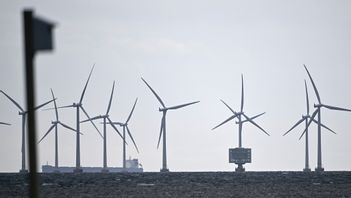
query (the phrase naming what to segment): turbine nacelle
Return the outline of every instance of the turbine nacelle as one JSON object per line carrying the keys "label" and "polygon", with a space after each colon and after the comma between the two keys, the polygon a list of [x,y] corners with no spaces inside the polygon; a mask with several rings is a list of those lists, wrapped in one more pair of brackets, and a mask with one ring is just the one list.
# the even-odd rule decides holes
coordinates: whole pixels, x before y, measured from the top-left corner
{"label": "turbine nacelle", "polygon": [[109,118],[109,115],[100,115],[97,117],[102,118],[107,118],[105,119]]}
{"label": "turbine nacelle", "polygon": [[315,109],[316,108],[319,108],[323,106],[323,104],[314,104]]}
{"label": "turbine nacelle", "polygon": [[242,115],[247,119],[243,120],[240,119],[240,121],[235,121],[236,124],[243,124],[243,123],[252,121],[257,118],[266,113],[264,112],[265,113],[261,113],[250,118],[245,115],[244,112],[240,112],[240,114],[235,114],[236,116],[240,116]]}
{"label": "turbine nacelle", "polygon": [[128,124],[126,123],[116,123],[121,127],[128,127]]}
{"label": "turbine nacelle", "polygon": [[168,108],[163,108],[159,107],[159,112],[163,112],[168,110]]}
{"label": "turbine nacelle", "polygon": [[78,107],[82,106],[82,103],[73,103],[72,106],[74,107]]}
{"label": "turbine nacelle", "polygon": [[302,115],[302,117],[303,119],[310,118],[310,115]]}

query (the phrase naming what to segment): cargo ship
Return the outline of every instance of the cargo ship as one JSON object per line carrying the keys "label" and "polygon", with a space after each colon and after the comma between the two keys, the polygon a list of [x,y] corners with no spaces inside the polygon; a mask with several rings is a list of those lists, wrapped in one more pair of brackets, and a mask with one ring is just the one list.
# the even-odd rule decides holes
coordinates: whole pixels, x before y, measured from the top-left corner
{"label": "cargo ship", "polygon": [[[120,167],[108,167],[104,170],[103,167],[81,167],[83,173],[92,173],[107,172],[111,173],[124,172],[143,172],[143,168],[141,164],[139,163],[138,159],[128,159],[130,160],[126,160],[126,168]],[[76,168],[77,167],[61,166],[57,167],[47,164],[46,165],[42,165],[42,173],[73,173]]]}

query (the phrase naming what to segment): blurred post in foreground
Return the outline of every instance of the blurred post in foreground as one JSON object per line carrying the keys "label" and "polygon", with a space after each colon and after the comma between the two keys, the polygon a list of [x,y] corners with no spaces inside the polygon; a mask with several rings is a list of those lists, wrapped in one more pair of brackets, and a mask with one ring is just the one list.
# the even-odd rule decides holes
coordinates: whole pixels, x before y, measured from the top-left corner
{"label": "blurred post in foreground", "polygon": [[24,32],[24,39],[25,47],[24,51],[25,55],[25,74],[26,96],[26,103],[28,111],[28,125],[27,129],[28,133],[29,163],[29,175],[30,179],[29,192],[29,197],[39,197],[38,185],[37,172],[37,164],[36,141],[36,122],[34,109],[35,105],[35,70],[33,62],[36,52],[46,50],[50,51],[53,49],[52,40],[52,29],[54,25],[46,21],[33,16],[33,11],[29,9],[25,9],[23,12]]}

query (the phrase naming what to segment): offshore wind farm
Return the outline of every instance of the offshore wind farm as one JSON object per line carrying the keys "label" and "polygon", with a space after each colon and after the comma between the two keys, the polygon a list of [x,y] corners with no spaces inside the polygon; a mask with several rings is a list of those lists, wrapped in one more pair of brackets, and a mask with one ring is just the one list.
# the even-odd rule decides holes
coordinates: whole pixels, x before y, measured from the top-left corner
{"label": "offshore wind farm", "polygon": [[[347,56],[342,56],[341,51],[349,51],[344,43],[346,34],[339,37],[333,37],[317,28],[330,27],[337,33],[343,23],[343,16],[348,14],[338,10],[337,14],[331,15],[338,23],[326,22],[306,29],[288,11],[281,16],[288,22],[281,24],[265,15],[261,19],[274,27],[283,27],[289,31],[290,24],[297,29],[312,33],[297,35],[290,32],[276,31],[272,34],[250,34],[263,30],[251,19],[244,18],[244,13],[237,13],[238,19],[229,14],[228,18],[201,12],[199,16],[209,20],[210,15],[215,20],[224,22],[202,37],[194,37],[197,29],[190,25],[196,23],[202,32],[208,32],[208,28],[197,18],[192,18],[189,10],[184,11],[185,15],[179,18],[182,23],[172,23],[171,30],[182,30],[188,27],[190,42],[177,31],[170,34],[153,15],[140,9],[139,13],[150,18],[144,18],[153,30],[133,24],[142,19],[135,11],[134,23],[115,21],[105,15],[96,15],[96,21],[89,20],[76,26],[65,16],[57,20],[64,25],[57,28],[57,48],[53,56],[44,54],[37,58],[37,68],[38,104],[44,100],[50,98],[50,88],[54,89],[58,106],[69,105],[79,101],[90,70],[93,63],[97,63],[99,69],[94,70],[83,98],[83,106],[90,116],[99,115],[102,109],[106,109],[107,95],[111,90],[111,82],[116,81],[116,93],[110,114],[111,118],[124,121],[123,113],[131,111],[128,105],[138,97],[138,104],[130,125],[140,153],[131,147],[129,155],[138,156],[148,171],[159,171],[162,160],[152,145],[157,145],[159,131],[155,126],[160,125],[160,115],[153,114],[156,100],[149,95],[140,77],[146,78],[167,103],[174,104],[201,99],[201,103],[167,115],[167,139],[168,163],[170,170],[233,170],[233,164],[219,163],[228,161],[228,148],[237,147],[238,136],[230,124],[222,126],[215,131],[210,131],[222,117],[231,116],[228,110],[218,105],[218,98],[240,108],[241,89],[240,74],[245,74],[245,114],[252,115],[262,112],[267,113],[254,120],[272,136],[263,138],[267,141],[258,141],[260,134],[250,133],[256,130],[253,125],[244,125],[244,145],[253,149],[252,157],[256,161],[246,165],[247,170],[300,170],[305,159],[303,141],[295,141],[292,134],[288,137],[280,137],[291,125],[298,115],[306,111],[302,79],[310,80],[301,66],[303,62],[307,64],[324,102],[348,108],[350,99],[347,92],[348,78]],[[322,134],[323,156],[324,168],[331,170],[347,170],[349,166],[347,155],[348,124],[349,114],[322,110],[322,123],[339,134]],[[4,51],[4,62],[1,74],[2,90],[15,99],[20,104],[24,104],[23,84],[21,79],[22,65],[18,59],[21,51],[18,44],[21,31],[12,26],[6,25],[12,33],[3,43],[11,47]],[[1,125],[2,146],[14,154],[21,145],[21,120],[14,114],[9,101],[2,97],[0,121],[12,124],[9,126]],[[94,166],[101,166],[103,149],[102,139],[92,124],[80,124],[81,149],[89,152],[81,152],[83,165]],[[71,132],[59,127],[61,145],[59,149],[61,165],[76,166],[77,145],[76,134],[73,140]],[[107,125],[107,136],[111,137],[107,146],[108,165],[123,165],[121,138]],[[41,150],[39,154],[40,164],[54,164],[54,135],[53,131],[38,145]],[[37,141],[46,133],[56,113],[52,111],[36,111],[39,117]],[[75,129],[77,128],[76,108],[60,109],[60,121]],[[310,165],[313,170],[316,163],[317,144],[314,131],[315,124],[310,124],[309,131]],[[17,172],[21,164],[21,156],[4,154],[9,157],[1,167],[3,171]],[[107,21],[102,25],[103,30],[110,30],[108,24],[115,24],[114,27],[125,27],[128,34],[123,34],[122,29],[107,31],[91,30],[88,25],[98,26],[97,21]],[[324,42],[330,39],[334,41],[331,48],[318,47],[318,42],[307,43],[318,33]],[[323,12],[314,9],[315,16],[305,15],[309,9],[301,8],[297,3],[288,8],[283,6],[283,10],[294,10],[296,5],[307,19],[313,20]],[[252,12],[254,16],[263,14],[265,10],[271,10],[273,16],[278,16],[278,11],[262,4],[258,13]],[[84,12],[66,11],[73,16],[90,17]],[[310,98],[311,108],[317,99],[310,85]],[[244,35],[243,40],[250,42],[245,45],[239,41],[238,29]],[[151,131],[157,132],[155,142],[148,140]],[[173,8],[168,14],[154,10],[155,15],[164,16],[171,16]],[[234,29],[229,19],[236,23],[239,19],[244,22]],[[15,22],[15,13],[3,13]],[[218,35],[218,42],[208,39],[209,35]],[[198,160],[189,160],[187,164],[181,162],[183,158],[192,159],[195,155]],[[276,144],[288,145],[278,150],[272,147]],[[60,5],[58,10],[47,9],[60,17]],[[80,121],[88,119],[80,109]],[[213,152],[214,159],[208,158],[205,153]],[[245,24],[252,24],[255,31],[246,28]],[[108,45],[106,38],[121,38],[112,41]],[[20,4],[15,5],[7,10],[18,9]],[[326,51],[339,59],[324,55]],[[222,7],[224,13],[231,13],[227,8]],[[334,10],[326,5],[322,10]],[[102,134],[103,127],[95,123]],[[85,10],[94,11],[92,7],[86,6]],[[130,16],[130,13],[120,12],[124,16]],[[292,37],[287,41],[280,36]],[[81,49],[88,44],[85,38],[91,43],[85,49]],[[182,142],[182,148],[176,146],[178,142]],[[248,8],[250,4],[244,4],[243,9]],[[190,141],[202,137],[202,141]],[[239,51],[238,46],[247,46]],[[286,153],[295,153],[287,158]],[[258,50],[261,46],[266,46],[264,50]],[[267,160],[276,162],[268,165]],[[72,47],[72,41],[79,42]],[[258,39],[248,39],[255,35]],[[300,45],[300,40],[308,46]],[[340,51],[330,51],[332,47]],[[266,153],[276,153],[273,157]],[[83,60],[79,57],[92,57]],[[107,10],[112,16],[114,11]],[[93,150],[90,145],[97,145]],[[295,132],[301,130],[299,125]],[[267,42],[274,39],[278,42]],[[11,44],[11,40],[18,43]]]}
{"label": "offshore wind farm", "polygon": [[274,1],[176,1],[128,2],[107,0],[103,2],[77,1],[44,2],[30,1],[0,2],[1,45],[0,84],[0,190],[3,197],[26,197],[29,188],[30,197],[40,197],[36,191],[46,197],[258,197],[351,197],[350,121],[351,117],[350,67],[351,2],[322,0],[284,2]]}
{"label": "offshore wind farm", "polygon": [[[251,123],[266,135],[271,135],[253,120],[261,116],[266,112],[250,117],[244,113],[244,82],[243,75],[241,75],[241,90],[240,111],[234,111],[226,102],[220,100],[233,114],[223,122],[211,129],[213,130],[236,118],[239,120],[234,123],[239,125],[238,147],[229,149],[229,162],[239,165],[234,171],[240,174],[229,175],[219,172],[182,172],[168,173],[166,141],[166,112],[199,103],[198,101],[167,107],[155,90],[142,78],[143,82],[149,89],[161,105],[159,109],[162,114],[160,132],[158,139],[157,149],[163,136],[163,142],[161,175],[153,173],[143,173],[143,168],[139,163],[138,159],[126,159],[127,133],[135,149],[139,153],[138,147],[128,127],[128,123],[133,115],[138,99],[136,99],[125,122],[113,122],[109,116],[112,106],[115,87],[114,81],[108,103],[106,114],[91,117],[86,113],[88,119],[77,122],[79,123],[91,122],[95,126],[94,121],[102,119],[103,133],[103,162],[101,167],[93,167],[81,166],[77,167],[59,166],[58,159],[58,124],[79,136],[83,135],[79,130],[79,126],[75,129],[59,121],[58,109],[55,96],[52,89],[51,94],[53,99],[37,107],[42,107],[52,102],[54,107],[45,110],[54,110],[56,119],[51,124],[50,128],[39,141],[38,145],[55,128],[55,167],[47,164],[42,166],[41,184],[45,195],[51,195],[53,189],[61,189],[61,195],[76,196],[81,196],[85,195],[96,196],[111,194],[117,195],[126,194],[135,196],[141,193],[145,196],[160,196],[165,192],[172,193],[172,197],[191,195],[198,191],[200,196],[216,195],[228,196],[234,194],[238,196],[254,197],[262,193],[267,194],[266,190],[276,186],[272,192],[276,196],[299,196],[307,193],[313,196],[321,196],[321,192],[326,197],[333,195],[344,196],[351,193],[345,188],[337,190],[335,185],[329,186],[330,182],[346,186],[350,184],[351,177],[349,173],[341,171],[337,172],[329,171],[325,172],[319,160],[315,171],[311,171],[309,164],[308,127],[313,122],[318,125],[318,140],[320,140],[321,127],[331,132],[336,133],[322,123],[321,125],[320,117],[315,121],[316,114],[320,112],[320,105],[333,110],[350,111],[348,109],[322,104],[313,80],[306,66],[304,66],[318,99],[318,104],[313,106],[317,109],[311,116],[309,112],[309,98],[306,80],[305,84],[307,114],[302,117],[293,127],[283,134],[285,136],[301,123],[305,122],[305,127],[300,139],[305,135],[305,166],[302,172],[277,171],[273,172],[262,172],[249,171],[242,177],[245,171],[244,164],[251,163],[251,150],[242,146],[243,123]],[[123,148],[123,164],[119,167],[107,166],[107,126],[111,127],[122,140]],[[6,196],[17,196],[26,192],[14,186],[21,186],[22,180],[19,176],[25,175],[23,169],[19,169],[20,175],[8,174],[0,175],[1,181],[5,181],[4,186],[15,190],[6,191]],[[91,182],[90,193],[85,189],[77,191],[79,182],[88,182],[92,178],[103,183]],[[313,182],[308,191],[301,190],[297,193],[287,193],[286,189],[299,188],[305,183]],[[230,184],[242,185],[245,181],[245,188],[251,193],[242,193],[242,189],[233,188]],[[85,84],[80,102],[80,106],[92,72],[92,69]],[[319,141],[317,159],[321,160],[321,146]],[[116,180],[113,184],[114,188],[106,187],[105,183],[111,183],[112,180]],[[212,187],[219,185],[226,191],[219,191]],[[14,100],[2,91],[5,96],[13,102]],[[123,134],[116,128],[121,126]],[[317,185],[324,188],[316,188],[312,185]],[[78,192],[72,193],[69,189],[73,189]],[[66,173],[75,173],[73,177]],[[145,191],[145,187],[154,189]],[[63,106],[62,109],[71,106]],[[58,182],[63,180],[65,184]],[[80,181],[76,180],[78,175]],[[286,180],[282,184],[281,180]],[[134,184],[129,184],[130,180]],[[191,180],[193,184],[189,186]],[[46,187],[47,185],[56,187]],[[99,175],[96,173],[104,173]],[[220,181],[224,179],[226,182]]]}
{"label": "offshore wind farm", "polygon": [[[87,172],[95,172],[99,171],[104,172],[139,172],[143,170],[139,168],[139,163],[138,159],[128,160],[128,164],[135,164],[127,167],[126,148],[128,144],[126,138],[127,133],[135,149],[139,153],[138,147],[128,127],[129,122],[136,106],[138,99],[136,99],[132,108],[125,122],[115,122],[110,118],[110,114],[115,88],[115,80],[113,83],[110,96],[108,101],[107,110],[105,114],[92,117],[91,118],[83,106],[83,98],[86,92],[95,65],[95,63],[90,72],[87,80],[84,86],[79,102],[68,105],[57,107],[57,103],[52,88],[51,93],[53,99],[38,106],[33,110],[37,110],[53,101],[54,106],[45,110],[54,110],[56,120],[51,122],[51,126],[48,130],[38,142],[38,144],[55,128],[55,163],[53,168],[47,164],[42,167],[42,172],[72,172],[79,173],[84,172],[84,168]],[[303,171],[307,172],[311,171],[309,164],[309,138],[308,128],[313,121],[317,126],[317,165],[315,171],[320,172],[324,171],[322,164],[321,129],[323,128],[335,134],[335,132],[325,125],[321,123],[321,108],[324,107],[328,109],[342,111],[351,111],[349,109],[322,104],[319,93],[309,71],[305,64],[303,66],[307,73],[317,98],[318,103],[314,105],[315,111],[310,115],[310,111],[309,98],[306,80],[305,81],[305,87],[307,114],[302,116],[302,118],[286,132],[282,135],[284,136],[290,132],[301,123],[305,122],[305,128],[299,139],[305,135],[305,166]],[[241,92],[240,111],[236,111],[221,99],[221,102],[231,111],[232,115],[224,121],[212,128],[213,130],[236,118],[239,120],[234,123],[238,124],[238,147],[229,149],[229,162],[237,164],[236,172],[245,172],[244,163],[251,163],[251,149],[242,147],[243,123],[250,123],[269,136],[271,135],[253,120],[261,116],[266,113],[264,112],[251,117],[247,116],[244,112],[244,78],[241,74]],[[85,168],[80,164],[80,139],[82,134],[80,128],[80,124],[90,122],[94,127],[102,139],[103,151],[102,156],[102,168],[96,167]],[[58,124],[74,132],[76,136],[76,166],[71,168],[67,167],[60,167],[58,164]],[[160,172],[169,172],[167,161],[166,116],[168,110],[174,110],[189,106],[200,102],[201,101],[190,102],[178,105],[167,107],[161,98],[145,79],[141,78],[142,81],[152,93],[160,104],[159,110],[162,114],[160,130],[158,138],[157,147],[158,149],[162,138],[162,164]],[[121,138],[123,146],[123,162],[121,168],[114,169],[107,166],[107,126],[110,126],[117,134]],[[19,115],[22,115],[22,166],[19,172],[27,172],[25,164],[26,155],[25,148],[25,135],[26,111],[12,98],[0,89],[1,93],[11,102],[20,109]],[[76,108],[76,121],[77,127],[75,129],[61,122],[58,115],[58,109],[70,108],[72,107]],[[94,121],[102,119],[103,129],[103,134],[101,134]],[[83,120],[80,119],[80,110],[82,110],[87,119]],[[121,127],[123,132],[121,133],[116,126]],[[10,125],[10,124],[2,122],[2,125]],[[318,120],[314,119],[318,114]]]}

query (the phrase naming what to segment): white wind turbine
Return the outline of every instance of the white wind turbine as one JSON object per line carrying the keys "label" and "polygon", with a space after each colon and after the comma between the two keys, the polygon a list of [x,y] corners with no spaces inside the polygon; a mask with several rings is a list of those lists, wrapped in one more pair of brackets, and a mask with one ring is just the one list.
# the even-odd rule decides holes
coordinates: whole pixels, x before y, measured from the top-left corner
{"label": "white wind turbine", "polygon": [[111,106],[113,97],[115,82],[113,82],[113,84],[110,98],[107,109],[106,113],[107,114],[103,115],[96,116],[80,122],[84,123],[82,122],[92,121],[98,119],[103,119],[103,167],[102,172],[108,172],[107,163],[107,137],[106,128],[107,120],[112,127],[119,135],[123,140],[123,138],[121,134],[118,130],[113,124],[113,123],[109,117],[109,113]]}
{"label": "white wind turbine", "polygon": [[[71,107],[76,109],[76,166],[74,172],[76,172],[78,173],[83,171],[81,167],[80,160],[80,111],[81,109],[88,119],[90,119],[90,117],[84,108],[82,102],[83,102],[83,98],[85,94],[86,89],[95,65],[94,65],[91,70],[88,78],[85,85],[79,101],[77,103],[73,103],[72,105],[63,106],[58,108],[69,108]],[[100,135],[103,138],[102,134],[100,132],[94,123],[94,122],[91,121],[92,124]]]}
{"label": "white wind turbine", "polygon": [[125,171],[126,167],[126,130],[135,147],[137,152],[139,153],[139,150],[136,144],[128,126],[128,123],[131,118],[132,115],[136,105],[138,98],[137,98],[127,119],[124,123],[118,122],[113,122],[113,124],[118,125],[123,128],[123,142],[124,140],[123,149],[123,168]]}
{"label": "white wind turbine", "polygon": [[[54,105],[56,120],[51,122],[52,123],[51,126],[42,138],[39,140],[38,145],[55,127],[55,172],[59,172],[58,166],[59,162],[58,157],[58,126],[61,125],[61,126],[73,131],[76,132],[76,130],[65,124],[60,121],[59,118],[57,106],[56,101],[54,101]],[[51,93],[54,100],[55,98],[54,94],[51,88]]]}
{"label": "white wind turbine", "polygon": [[[306,71],[313,86],[314,90],[315,93],[318,100],[318,104],[314,104],[314,106],[316,109],[311,116],[311,118],[307,125],[307,127],[309,126],[314,119],[317,114],[318,114],[318,121],[317,119],[318,125],[318,142],[317,151],[318,149],[317,158],[317,166],[315,170],[318,172],[320,172],[324,171],[324,168],[322,166],[322,160],[321,141],[321,126],[322,128],[321,119],[321,108],[324,107],[331,110],[346,111],[351,111],[350,109],[348,109],[326,105],[322,103],[321,102],[320,96],[317,89],[315,84],[306,66],[304,64],[304,67]],[[306,128],[305,130],[302,135],[306,132]]]}
{"label": "white wind turbine", "polygon": [[[306,115],[302,115],[302,118],[285,133],[282,135],[284,136],[288,134],[290,132],[296,127],[303,122],[305,122],[305,168],[302,170],[309,173],[311,170],[309,166],[309,150],[308,131],[308,123],[311,118],[310,114],[309,113],[309,100],[307,86],[306,81],[305,79],[305,83],[306,101],[307,113]],[[320,125],[333,133],[335,133],[334,131],[322,124]],[[318,123],[314,118],[312,121],[318,124]],[[304,134],[302,134],[299,139],[301,139]]]}
{"label": "white wind turbine", "polygon": [[[244,88],[243,75],[241,75],[242,86],[241,95],[241,104],[240,111],[238,112],[234,111],[231,107],[222,100],[221,100],[224,104],[224,105],[234,114],[218,125],[211,129],[213,130],[233,119],[236,118],[239,120],[235,123],[238,124],[239,130],[239,135],[238,142],[239,140],[238,147],[241,148],[242,148],[242,129],[243,123],[248,122],[249,122],[258,128],[262,131],[267,135],[269,136],[269,134],[261,127],[255,122],[253,120],[258,117],[264,114],[265,113],[262,113],[252,117],[251,118],[246,115],[243,110],[244,104]],[[238,170],[244,170],[244,169],[242,164],[238,164]],[[241,118],[242,115],[245,119],[246,120],[242,120],[242,116]]]}
{"label": "white wind turbine", "polygon": [[177,109],[200,102],[200,101],[193,102],[175,106],[170,107],[166,107],[164,103],[154,90],[151,87],[143,78],[141,78],[143,81],[145,83],[155,96],[162,106],[162,108],[159,108],[159,111],[163,113],[161,123],[159,138],[157,148],[159,147],[161,136],[163,136],[163,154],[162,167],[161,172],[167,172],[169,171],[167,167],[167,163],[166,144],[166,114],[168,110],[173,110]]}
{"label": "white wind turbine", "polygon": [[[26,120],[26,116],[28,112],[28,110],[24,110],[16,101],[4,92],[5,91],[0,90],[0,92],[6,96],[15,106],[17,106],[20,111],[19,110],[19,114],[22,118],[22,146],[21,150],[22,154],[22,166],[20,172],[24,173],[27,172],[28,172],[26,168],[26,159],[25,154],[26,156],[25,139],[25,134],[26,126],[25,124]],[[39,109],[44,106],[55,100],[56,99],[53,99],[34,108],[34,111]]]}

